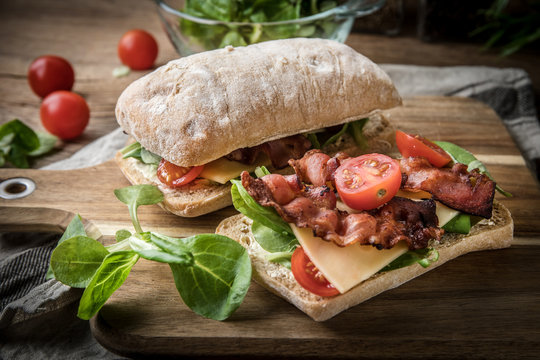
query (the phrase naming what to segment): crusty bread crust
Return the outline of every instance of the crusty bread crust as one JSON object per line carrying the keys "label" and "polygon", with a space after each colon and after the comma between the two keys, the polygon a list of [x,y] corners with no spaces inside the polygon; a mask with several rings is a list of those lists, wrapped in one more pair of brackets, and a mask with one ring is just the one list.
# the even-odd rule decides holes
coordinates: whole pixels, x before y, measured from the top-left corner
{"label": "crusty bread crust", "polygon": [[213,50],[174,60],[130,84],[117,101],[116,116],[120,126],[147,149],[180,166],[192,166],[207,163],[239,148],[250,147],[275,139],[344,123],[364,117],[379,109],[387,109],[401,105],[401,99],[390,79],[378,66],[346,45],[331,40],[299,38],[273,41],[242,47]]}
{"label": "crusty bread crust", "polygon": [[513,236],[513,221],[509,211],[500,203],[495,201],[492,219],[482,221],[474,226],[469,235],[445,234],[440,243],[433,246],[439,251],[439,259],[426,268],[417,264],[388,272],[376,274],[347,292],[333,297],[321,297],[308,292],[298,284],[289,270],[278,264],[270,262],[264,257],[264,250],[258,245],[251,232],[251,220],[241,214],[223,220],[216,229],[216,233],[227,236],[237,241],[247,249],[252,261],[254,280],[272,292],[282,297],[297,307],[316,321],[324,321],[351,307],[361,303],[385,291],[396,287],[447,262],[452,259],[469,252],[510,247]]}
{"label": "crusty bread crust", "polygon": [[176,215],[186,217],[194,217],[209,213],[233,204],[230,193],[231,183],[223,185],[203,180],[194,182],[186,185],[179,189],[172,189],[160,182],[155,174],[155,168],[150,165],[146,165],[134,158],[124,158],[119,151],[114,158],[125,177],[134,185],[141,184],[148,184],[157,186],[164,195],[164,202],[157,204],[164,209]]}
{"label": "crusty bread crust", "polygon": [[[231,184],[229,183],[224,185],[204,180],[197,180],[193,183],[174,189],[167,187],[158,180],[154,168],[150,165],[146,165],[133,158],[124,158],[119,151],[115,156],[115,160],[122,172],[132,184],[149,184],[158,186],[164,195],[164,201],[158,205],[166,210],[179,216],[188,217],[194,217],[209,213],[231,205],[232,199],[230,194]],[[352,137],[345,135],[340,138],[336,144],[332,144],[322,150],[331,155],[343,150],[352,156],[356,156],[367,151],[372,152],[388,153],[395,149],[395,127],[381,114],[374,114],[364,127],[363,132],[368,144],[364,150],[357,147]],[[289,168],[279,172],[286,173],[293,170]]]}

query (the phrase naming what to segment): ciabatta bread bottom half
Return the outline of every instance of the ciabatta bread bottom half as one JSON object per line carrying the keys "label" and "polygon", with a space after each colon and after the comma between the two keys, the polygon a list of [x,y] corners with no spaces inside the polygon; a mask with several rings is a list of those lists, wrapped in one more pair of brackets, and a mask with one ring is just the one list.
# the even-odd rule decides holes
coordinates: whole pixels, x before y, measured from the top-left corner
{"label": "ciabatta bread bottom half", "polygon": [[261,248],[254,238],[250,228],[253,221],[241,214],[223,220],[216,229],[216,233],[227,236],[237,241],[246,248],[252,261],[253,273],[253,279],[268,290],[287,300],[316,321],[324,321],[351,307],[359,304],[385,291],[396,287],[443,264],[452,259],[470,252],[510,247],[513,237],[513,221],[509,211],[500,203],[495,200],[492,218],[483,220],[472,227],[471,232],[467,235],[452,234],[448,233],[444,235],[439,243],[434,245],[439,254],[439,259],[426,268],[417,264],[386,272],[376,274],[345,293],[332,297],[322,297],[312,294],[297,283],[290,270],[279,264],[268,261],[266,257],[268,252]]}
{"label": "ciabatta bread bottom half", "polygon": [[[166,210],[179,216],[188,217],[194,217],[209,213],[231,205],[232,199],[230,194],[231,186],[230,182],[226,184],[221,184],[204,179],[198,179],[191,183],[178,188],[171,188],[161,183],[157,178],[155,166],[145,164],[134,158],[123,158],[122,154],[117,152],[115,159],[124,176],[133,184],[149,184],[158,186],[164,195],[164,201],[158,205]],[[384,115],[378,113],[372,115],[364,127],[363,133],[367,142],[364,149],[357,147],[352,137],[346,133],[335,143],[327,146],[322,150],[331,155],[341,151],[345,152],[352,156],[357,156],[363,153],[370,153],[377,152],[387,154],[395,149],[395,127]],[[283,173],[292,172],[290,167],[277,172]]]}

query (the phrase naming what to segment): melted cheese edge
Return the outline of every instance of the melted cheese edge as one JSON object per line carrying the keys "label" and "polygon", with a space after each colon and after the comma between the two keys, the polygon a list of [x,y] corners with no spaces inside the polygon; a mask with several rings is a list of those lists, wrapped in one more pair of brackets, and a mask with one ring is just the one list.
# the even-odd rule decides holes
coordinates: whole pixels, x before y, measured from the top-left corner
{"label": "melted cheese edge", "polygon": [[321,238],[313,236],[311,229],[305,228],[298,228],[294,224],[290,224],[295,235],[309,258],[330,283],[332,283],[340,293],[344,293],[353,287],[372,276],[385,266],[409,250],[406,242],[400,242],[391,249],[379,250],[372,246],[355,244],[344,247],[340,247],[331,242],[322,240]]}
{"label": "melted cheese edge", "polygon": [[[314,236],[312,230],[307,228],[298,228],[294,224],[290,224],[295,235],[309,258],[330,283],[334,285],[340,293],[344,293],[375,274],[381,269],[409,250],[406,243],[402,241],[391,249],[377,250],[374,246],[354,244],[346,247],[339,247],[333,243]],[[459,211],[450,208],[436,201],[436,210],[440,227],[459,214]],[[426,198],[425,194],[402,192],[398,195],[414,199]],[[354,211],[339,201],[337,209]]]}
{"label": "melted cheese edge", "polygon": [[244,171],[253,172],[258,166],[267,166],[269,162],[268,158],[262,153],[257,159],[254,164],[250,165],[235,161],[232,161],[222,157],[211,162],[205,165],[202,172],[200,173],[199,177],[205,178],[217,182],[221,184],[225,184],[232,179],[236,178]]}

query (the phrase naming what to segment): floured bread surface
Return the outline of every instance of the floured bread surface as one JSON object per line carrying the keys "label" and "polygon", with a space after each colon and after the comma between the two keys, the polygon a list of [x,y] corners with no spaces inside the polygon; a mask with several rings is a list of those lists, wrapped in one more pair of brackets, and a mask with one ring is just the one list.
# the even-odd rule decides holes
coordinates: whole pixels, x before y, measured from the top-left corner
{"label": "floured bread surface", "polygon": [[132,83],[120,96],[116,109],[116,117],[121,126],[147,149],[178,165],[185,166],[200,165],[225,155],[239,148],[254,146],[271,140],[343,123],[366,116],[376,110],[391,108],[401,104],[401,99],[390,79],[378,66],[346,45],[331,40],[299,38],[273,41],[237,48],[230,47],[197,54],[172,61]]}
{"label": "floured bread surface", "polygon": [[246,248],[252,261],[253,271],[253,279],[270,291],[282,297],[297,307],[316,321],[324,321],[351,307],[359,304],[385,291],[396,287],[443,264],[448,261],[470,252],[476,251],[509,247],[513,238],[513,221],[509,211],[501,204],[495,200],[492,219],[483,220],[472,228],[470,234],[466,235],[452,234],[445,234],[439,243],[434,245],[439,253],[439,259],[426,268],[416,264],[395,270],[376,274],[345,293],[331,297],[320,297],[309,292],[298,284],[288,269],[278,264],[268,261],[266,257],[267,252],[258,245],[251,231],[252,221],[241,214],[223,220],[216,229],[216,233],[227,236],[237,241]]}

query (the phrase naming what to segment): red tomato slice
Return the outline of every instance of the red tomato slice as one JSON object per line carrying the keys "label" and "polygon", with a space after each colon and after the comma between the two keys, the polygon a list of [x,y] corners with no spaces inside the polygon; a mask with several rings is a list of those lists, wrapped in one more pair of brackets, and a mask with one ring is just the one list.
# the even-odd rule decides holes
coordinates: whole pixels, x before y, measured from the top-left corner
{"label": "red tomato slice", "polygon": [[194,180],[202,171],[204,167],[204,165],[192,167],[184,167],[178,166],[165,160],[166,159],[161,159],[160,163],[157,169],[157,176],[160,181],[170,187],[174,188],[182,186],[187,184]]}
{"label": "red tomato slice", "polygon": [[397,130],[396,133],[396,143],[399,150],[403,157],[424,157],[433,165],[437,167],[442,167],[449,163],[452,159],[445,151],[436,144],[418,135],[413,135]]}
{"label": "red tomato slice", "polygon": [[345,204],[354,209],[361,210],[368,210],[376,208],[385,203],[395,196],[401,185],[401,173],[399,163],[395,160],[385,155],[379,154],[367,154],[347,160],[340,165],[335,173],[335,181],[337,190],[342,200]]}
{"label": "red tomato slice", "polygon": [[339,291],[334,287],[314,265],[305,253],[302,247],[298,247],[294,252],[291,259],[291,268],[293,275],[298,283],[307,290],[317,295],[326,297],[338,295]]}

